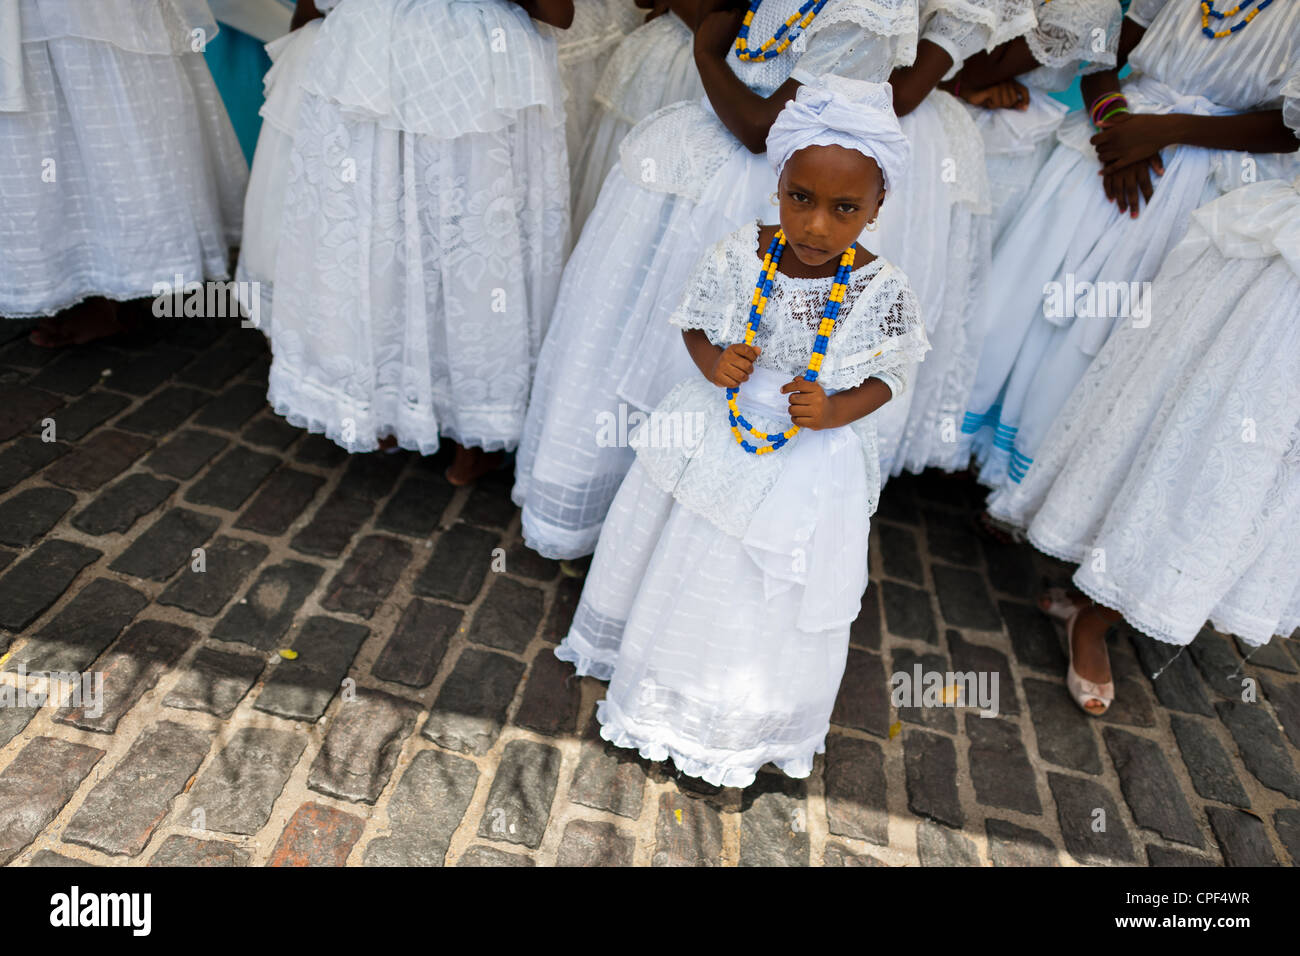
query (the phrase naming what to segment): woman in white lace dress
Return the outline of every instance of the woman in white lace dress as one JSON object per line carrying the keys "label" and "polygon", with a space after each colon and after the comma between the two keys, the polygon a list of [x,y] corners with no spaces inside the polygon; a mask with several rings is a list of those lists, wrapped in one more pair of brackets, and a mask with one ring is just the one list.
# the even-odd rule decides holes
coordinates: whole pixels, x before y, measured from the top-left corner
{"label": "woman in white lace dress", "polygon": [[962,446],[975,452],[982,482],[996,489],[1021,480],[1056,413],[1116,324],[1149,321],[1148,286],[1172,245],[1185,233],[1191,211],[1230,188],[1257,180],[1290,177],[1296,169],[1296,139],[1281,121],[1282,88],[1300,67],[1300,4],[1271,3],[1252,17],[1248,8],[1219,20],[1206,13],[1214,37],[1204,35],[1201,5],[1177,0],[1134,0],[1122,25],[1117,65],[1132,64],[1133,74],[1121,81],[1113,69],[1084,77],[1084,103],[1096,108],[1104,129],[1097,133],[1086,110],[1066,119],[1057,135],[1060,141],[995,251],[992,274],[1005,280],[991,283],[982,310],[989,328],[970,404],[962,423]]}
{"label": "woman in white lace dress", "polygon": [[274,315],[269,326],[273,354],[268,398],[276,413],[355,452],[375,451],[381,440],[430,455],[445,437],[459,446],[447,478],[463,485],[492,467],[519,440],[533,367],[554,299],[568,238],[568,192],[563,101],[553,38],[536,29],[529,13],[564,27],[572,17],[571,0],[317,0],[315,6],[328,12],[306,56],[274,261]]}
{"label": "woman in white lace dress", "polygon": [[240,210],[249,169],[201,51],[218,30],[205,0],[6,0],[0,9],[0,317],[45,317],[30,336],[35,344],[52,347],[88,341],[121,330],[115,303],[156,294],[158,285],[228,277],[230,249],[240,236]]}
{"label": "woman in white lace dress", "polygon": [[[718,11],[702,20],[695,38],[695,57],[708,99],[665,107],[640,122],[624,140],[619,167],[610,173],[565,270],[552,321],[539,360],[517,462],[513,499],[523,508],[522,527],[527,546],[547,556],[568,559],[592,553],[611,500],[635,456],[624,440],[608,441],[600,423],[611,418],[623,424],[653,408],[692,367],[666,323],[700,254],[720,235],[771,210],[776,178],[761,155],[769,126],[799,85],[827,73],[883,82],[895,66],[912,61],[916,39],[916,0],[829,0],[781,53],[769,59],[738,59],[735,43],[741,14]],[[801,8],[800,0],[763,0],[748,31],[756,49]]]}
{"label": "woman in white lace dress", "polygon": [[[854,243],[906,166],[907,143],[897,124],[889,86],[834,78],[802,89],[772,127],[768,153],[780,173],[780,228],[749,222],[715,245],[698,261],[671,326],[679,327],[697,372],[670,391],[632,440],[638,456],[615,498],[569,633],[555,652],[583,674],[610,681],[607,696],[596,708],[603,738],[715,785],[746,787],[769,760],[792,777],[806,777],[824,742],[847,656],[849,633],[867,583],[867,536],[881,481],[872,412],[904,389],[911,369],[927,346],[914,297],[901,270]],[[770,277],[754,336],[755,286],[762,276]]]}
{"label": "woman in white lace dress", "polygon": [[982,340],[982,328],[975,320],[973,305],[988,277],[990,203],[982,137],[960,101],[936,86],[959,71],[967,58],[1035,28],[1033,0],[923,0],[920,15],[920,41],[915,64],[896,70],[891,79],[902,126],[914,146],[913,187],[885,209],[875,241],[882,252],[907,272],[920,299],[921,311],[933,348],[906,397],[884,409],[878,419],[883,469],[886,475],[920,471],[932,466],[954,471],[966,465],[955,456],[956,421],[967,403]]}
{"label": "woman in white lace dress", "polygon": [[[1058,615],[1071,614],[1075,698],[1092,713],[1101,713],[1114,695],[1104,642],[1107,625],[1122,614],[1138,631],[1178,646],[1191,642],[1206,621],[1254,646],[1300,628],[1300,176],[1294,181],[1270,180],[1239,188],[1195,211],[1187,237],[1170,253],[1154,282],[1151,326],[1121,325],[1098,354],[1057,418],[1023,481],[1000,494],[994,517],[1028,530],[1029,540],[1049,554],[1081,564],[1073,580],[1086,598],[1056,596]],[[1289,122],[1300,134],[1300,102],[1293,100]]]}
{"label": "woman in white lace dress", "polygon": [[[606,176],[619,160],[619,148],[631,128],[661,107],[687,100],[698,100],[704,92],[693,57],[693,33],[690,25],[660,1],[655,17],[629,34],[609,59],[594,94],[593,120],[577,148],[570,146],[573,198],[573,230],[579,232],[593,209]],[[694,0],[677,0],[674,5],[689,15],[699,6]]]}

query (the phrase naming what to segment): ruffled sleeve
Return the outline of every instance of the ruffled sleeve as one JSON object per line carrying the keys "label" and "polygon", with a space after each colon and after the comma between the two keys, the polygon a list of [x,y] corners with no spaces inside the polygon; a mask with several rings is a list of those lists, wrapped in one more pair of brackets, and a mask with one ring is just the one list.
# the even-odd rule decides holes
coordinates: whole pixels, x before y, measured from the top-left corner
{"label": "ruffled sleeve", "polygon": [[1284,122],[1300,139],[1300,70],[1290,77],[1281,92],[1283,99],[1282,109]]}
{"label": "ruffled sleeve", "polygon": [[[713,245],[701,258],[695,267],[680,303],[669,319],[672,324],[684,329],[699,329],[704,331],[713,345],[724,348],[741,340],[740,328],[749,302],[741,303],[736,276],[736,264],[745,260],[744,253],[748,250],[748,259],[752,261],[757,240],[757,223],[750,223]],[[752,279],[758,275],[758,262],[753,262]]]}
{"label": "ruffled sleeve", "polygon": [[1035,59],[1048,71],[1061,76],[1065,81],[1054,86],[1066,86],[1081,67],[1087,72],[1113,68],[1116,62],[1122,11],[1118,0],[1055,0],[1038,11],[1038,27],[1025,34],[1026,43]]}
{"label": "ruffled sleeve", "polygon": [[1132,0],[1126,14],[1127,18],[1132,20],[1144,28],[1149,26],[1169,0]]}
{"label": "ruffled sleeve", "polygon": [[887,261],[854,300],[848,322],[834,334],[819,379],[826,386],[839,390],[855,387],[873,377],[885,381],[895,399],[910,386],[916,365],[930,348],[916,296],[902,271]]}
{"label": "ruffled sleeve", "polygon": [[841,0],[826,7],[792,46],[801,54],[790,75],[800,83],[811,83],[819,76],[830,74],[861,80],[879,82],[885,80],[894,68],[911,64],[915,59],[918,22],[916,0]]}
{"label": "ruffled sleeve", "polygon": [[927,0],[922,10],[920,37],[943,48],[951,57],[953,65],[943,79],[949,79],[957,73],[967,58],[982,50],[987,50],[1034,29],[1037,23],[1031,0]]}

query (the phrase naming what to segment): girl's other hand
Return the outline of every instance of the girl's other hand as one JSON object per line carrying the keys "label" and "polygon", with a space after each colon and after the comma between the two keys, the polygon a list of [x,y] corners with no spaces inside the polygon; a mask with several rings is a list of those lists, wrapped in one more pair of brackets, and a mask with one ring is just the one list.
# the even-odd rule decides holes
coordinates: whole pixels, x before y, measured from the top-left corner
{"label": "girl's other hand", "polygon": [[815,430],[832,427],[831,414],[831,403],[822,386],[816,382],[810,382],[800,375],[780,389],[783,394],[789,394],[789,413],[792,423],[800,427]]}
{"label": "girl's other hand", "polygon": [[729,54],[733,46],[745,13],[744,9],[718,9],[703,16],[695,32],[694,46],[696,54],[724,60]]}
{"label": "girl's other hand", "polygon": [[1160,150],[1170,144],[1165,134],[1167,116],[1162,115],[1121,113],[1110,119],[1102,129],[1090,139],[1103,166],[1102,175],[1110,175],[1125,167],[1150,159],[1158,174],[1163,174],[1163,166],[1159,157]]}
{"label": "girl's other hand", "polygon": [[1137,218],[1139,207],[1139,195],[1149,205],[1154,189],[1151,172],[1161,176],[1164,171],[1157,155],[1154,159],[1147,158],[1109,173],[1103,173],[1103,187],[1108,200],[1116,202],[1121,212],[1129,211],[1132,218]]}
{"label": "girl's other hand", "polygon": [[761,352],[759,348],[741,343],[730,345],[720,353],[711,373],[708,377],[713,384],[725,388],[738,387],[749,378],[753,370],[753,363]]}

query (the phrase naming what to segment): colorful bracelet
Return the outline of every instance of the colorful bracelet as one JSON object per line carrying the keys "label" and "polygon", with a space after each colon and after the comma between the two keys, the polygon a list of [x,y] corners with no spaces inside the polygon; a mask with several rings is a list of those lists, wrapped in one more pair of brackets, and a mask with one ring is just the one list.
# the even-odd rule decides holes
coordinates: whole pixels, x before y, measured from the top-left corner
{"label": "colorful bracelet", "polygon": [[1119,105],[1105,114],[1097,121],[1094,124],[1096,128],[1100,129],[1107,120],[1116,115],[1123,113],[1129,113],[1128,108],[1123,105]]}
{"label": "colorful bracelet", "polygon": [[1099,122],[1098,118],[1106,109],[1115,105],[1122,105],[1127,108],[1127,99],[1121,92],[1112,92],[1098,97],[1090,107],[1090,117],[1095,125]]}

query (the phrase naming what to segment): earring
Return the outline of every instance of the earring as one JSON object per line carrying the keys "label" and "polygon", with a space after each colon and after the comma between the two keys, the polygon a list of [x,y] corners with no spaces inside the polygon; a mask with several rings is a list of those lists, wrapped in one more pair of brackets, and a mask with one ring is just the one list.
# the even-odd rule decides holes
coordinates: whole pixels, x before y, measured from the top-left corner
{"label": "earring", "polygon": [[775,206],[779,206],[779,200],[777,192],[773,192],[770,197],[770,201],[771,205]]}
{"label": "earring", "polygon": [[864,226],[867,231],[872,231],[874,232],[877,228],[877,220],[873,219]]}

